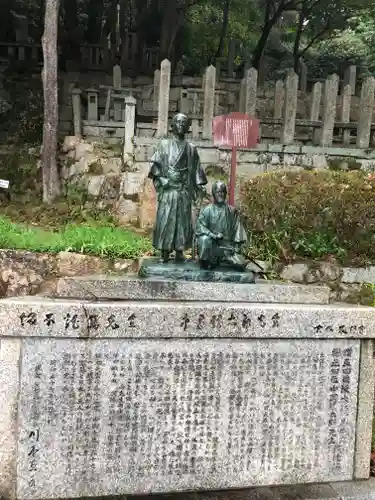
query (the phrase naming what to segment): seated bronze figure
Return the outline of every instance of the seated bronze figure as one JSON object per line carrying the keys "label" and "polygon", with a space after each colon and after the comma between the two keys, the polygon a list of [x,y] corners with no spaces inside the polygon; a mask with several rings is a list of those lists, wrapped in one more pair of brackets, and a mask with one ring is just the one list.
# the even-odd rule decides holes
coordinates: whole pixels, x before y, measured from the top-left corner
{"label": "seated bronze figure", "polygon": [[222,264],[226,265],[239,271],[244,271],[248,263],[241,252],[243,246],[247,240],[247,236],[238,211],[226,202],[227,192],[227,187],[225,183],[221,181],[216,181],[212,187],[213,203],[203,208],[200,212],[196,222],[195,239],[200,266],[204,269],[214,269]]}

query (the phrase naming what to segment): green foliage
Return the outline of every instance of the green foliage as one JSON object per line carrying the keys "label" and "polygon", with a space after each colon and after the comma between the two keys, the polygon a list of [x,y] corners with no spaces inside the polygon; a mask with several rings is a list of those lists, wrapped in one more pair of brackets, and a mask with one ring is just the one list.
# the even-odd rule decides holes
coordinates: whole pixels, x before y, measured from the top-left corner
{"label": "green foliage", "polygon": [[375,307],[375,284],[371,283],[367,283],[366,286],[371,293],[372,297],[372,306]]}
{"label": "green foliage", "polygon": [[13,223],[7,217],[0,217],[0,248],[22,249],[37,252],[47,252],[56,253],[62,251],[66,251],[91,254],[103,257],[132,259],[143,255],[151,250],[151,242],[146,238],[137,235],[127,230],[116,227],[99,224],[83,224],[79,225],[73,224],[68,224],[57,231],[48,231]]}
{"label": "green foliage", "polygon": [[[184,60],[186,71],[192,73],[200,73],[206,66],[212,62],[216,54],[218,48],[223,16],[222,2],[218,2],[214,0],[198,3],[189,10],[186,24],[184,28],[184,39],[183,46]],[[239,40],[242,44],[244,49],[251,49],[255,46],[259,33],[259,17],[260,13],[254,0],[232,0],[230,6],[228,32],[225,42],[224,55],[227,55],[228,41],[231,38]],[[239,53],[235,62],[237,64],[241,63],[243,54]]]}
{"label": "green foliage", "polygon": [[249,251],[249,256],[275,260],[280,259],[288,261],[298,258],[321,258],[332,254],[342,261],[361,264],[375,261],[375,181],[374,177],[357,171],[347,172],[328,171],[282,171],[263,175],[245,183],[242,190],[242,202],[244,215],[252,235]]}
{"label": "green foliage", "polygon": [[375,17],[373,9],[359,9],[357,13],[345,24],[344,29],[340,29],[334,30],[329,38],[316,45],[308,54],[308,62],[310,75],[314,78],[322,78],[327,76],[327,74],[335,72],[342,75],[344,71],[350,64],[356,64],[361,68],[360,77],[371,75],[375,70],[375,55],[373,49],[375,41]]}
{"label": "green foliage", "polygon": [[4,87],[10,96],[10,101],[12,105],[7,113],[0,114],[0,134],[3,138],[3,142],[12,143],[18,143],[23,142],[32,143],[41,142],[42,137],[43,119],[43,96],[41,79],[39,75],[33,75],[29,72],[22,73],[18,70],[9,68],[4,79]]}
{"label": "green foliage", "polygon": [[[34,196],[41,196],[41,171],[37,166],[37,157],[35,153],[31,153],[24,149],[11,147],[13,149],[7,148],[0,150],[0,178],[8,180],[10,181],[9,191],[12,196],[19,195],[25,195],[25,193],[33,193]],[[37,148],[29,148],[37,151],[40,146],[35,147]]]}
{"label": "green foliage", "polygon": [[[228,51],[228,43],[231,38],[239,41],[234,63],[240,66],[247,57],[251,57],[265,30],[266,21],[271,21],[272,27],[264,46],[269,78],[279,78],[286,69],[294,65],[294,59],[302,55],[308,64],[310,78],[324,77],[333,72],[341,73],[348,63],[355,63],[362,66],[364,72],[372,73],[375,69],[375,56],[373,50],[375,35],[375,13],[371,0],[299,0],[294,3],[288,0],[229,0],[229,21],[224,43],[224,57]],[[124,40],[127,33],[135,31],[148,47],[160,46],[166,31],[160,32],[166,18],[180,26],[176,38],[169,39],[169,45],[174,46],[178,67],[190,74],[201,74],[204,68],[214,61],[218,48],[223,25],[224,0],[172,0],[168,2],[136,0],[129,2],[125,0],[65,0],[61,2],[59,36],[61,61],[77,58],[78,45],[89,43],[102,43],[109,36],[114,45],[118,36]],[[28,22],[30,41],[39,42],[43,29],[43,4],[34,0],[5,0],[4,11],[0,24],[3,29],[3,40],[15,41],[15,31]],[[19,112],[20,137],[30,133],[41,134],[40,105],[43,101],[41,94],[30,89],[30,96],[24,103],[30,108],[24,116]],[[121,7],[118,25],[117,3]],[[17,109],[19,100],[11,98]],[[16,89],[11,81],[9,90]],[[31,121],[26,116],[35,116]],[[13,108],[13,117],[17,114]]]}

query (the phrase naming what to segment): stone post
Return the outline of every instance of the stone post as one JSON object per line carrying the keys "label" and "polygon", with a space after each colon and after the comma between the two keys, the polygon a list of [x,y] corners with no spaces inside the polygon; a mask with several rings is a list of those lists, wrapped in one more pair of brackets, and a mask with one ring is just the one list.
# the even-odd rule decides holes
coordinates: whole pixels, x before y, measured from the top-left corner
{"label": "stone post", "polygon": [[82,123],[81,100],[81,90],[78,88],[74,88],[72,91],[72,99],[73,113],[74,135],[78,137],[82,137]]}
{"label": "stone post", "polygon": [[167,135],[168,131],[168,124],[169,102],[170,87],[171,73],[171,64],[169,60],[164,59],[161,64],[158,106],[157,136],[158,137],[162,137]]}
{"label": "stone post", "polygon": [[[114,97],[113,100],[114,117],[114,121],[123,121],[123,100],[122,98]],[[113,67],[113,86],[115,90],[121,88],[122,84],[122,77],[121,68],[118,64]]]}
{"label": "stone post", "polygon": [[259,63],[258,76],[258,80],[260,87],[263,87],[266,81],[268,69],[270,69],[268,67],[264,56],[262,56],[260,61]]}
{"label": "stone post", "polygon": [[241,79],[240,83],[239,96],[239,100],[238,111],[242,113],[246,112],[245,111],[245,104],[246,84],[246,79],[245,77]]}
{"label": "stone post", "polygon": [[280,119],[282,118],[284,99],[284,83],[282,80],[278,80],[275,85],[274,102],[274,118],[276,119]]}
{"label": "stone post", "polygon": [[214,109],[214,116],[215,116],[219,115],[220,109],[220,94],[216,93],[215,92]]}
{"label": "stone post", "polygon": [[251,51],[248,49],[246,49],[243,56],[244,62],[244,75],[245,75],[247,70],[251,68],[251,64],[252,56]]}
{"label": "stone post", "polygon": [[[350,121],[351,100],[352,94],[352,90],[350,84],[344,86],[342,93],[341,112],[340,121],[344,123],[349,123]],[[346,145],[350,144],[350,129],[343,129],[343,143]]]}
{"label": "stone post", "polygon": [[230,78],[234,78],[234,58],[235,60],[237,42],[234,38],[229,41],[228,53],[227,66],[227,77]]}
{"label": "stone post", "polygon": [[251,116],[254,116],[256,112],[257,86],[258,71],[255,68],[251,68],[245,72],[245,80],[246,82],[245,87],[245,91],[244,108],[245,113]]}
{"label": "stone post", "polygon": [[[313,85],[311,97],[310,114],[310,121],[315,122],[319,120],[322,94],[322,82],[317,82]],[[312,135],[312,141],[314,145],[318,143],[319,134],[320,130],[313,126]]]}
{"label": "stone post", "polygon": [[199,119],[198,117],[200,108],[199,91],[200,90],[196,89],[198,91],[193,91],[192,94],[193,99],[192,106],[192,114],[193,118],[192,118],[191,123],[192,137],[197,140],[200,136],[200,132]]}
{"label": "stone post", "polygon": [[206,70],[204,80],[204,100],[203,119],[202,138],[208,140],[212,140],[212,123],[214,115],[215,95],[216,71],[214,66],[210,65]]}
{"label": "stone post", "polygon": [[304,61],[300,59],[299,64],[299,87],[302,92],[306,92],[307,90],[307,67]]}
{"label": "stone post", "polygon": [[115,65],[113,68],[113,85],[116,90],[117,87],[117,89],[121,87],[122,85],[122,77],[121,68],[119,65]]}
{"label": "stone post", "polygon": [[322,86],[321,82],[317,82],[313,85],[311,98],[310,113],[310,121],[318,121],[320,116],[320,111],[322,92]]}
{"label": "stone post", "polygon": [[114,120],[114,121],[118,122],[123,121],[123,101],[124,103],[123,97],[120,97],[115,95],[114,94],[113,99]]}
{"label": "stone post", "polygon": [[339,79],[337,75],[333,74],[325,80],[324,95],[324,100],[323,123],[321,133],[320,141],[320,145],[324,147],[327,146],[331,146],[333,141],[333,137],[334,125],[336,117],[336,113],[337,99]]}
{"label": "stone post", "polygon": [[293,70],[289,70],[285,82],[285,98],[284,103],[283,122],[282,135],[281,140],[282,144],[287,145],[292,143],[294,139],[295,129],[296,113],[297,109],[298,89],[298,76]]}
{"label": "stone post", "polygon": [[373,113],[374,101],[375,81],[374,77],[367,77],[363,82],[361,91],[360,104],[359,108],[360,112],[357,131],[357,141],[356,143],[358,148],[368,148],[370,142],[371,128]]}
{"label": "stone post", "polygon": [[344,76],[344,86],[346,85],[350,85],[351,87],[352,95],[356,95],[356,85],[357,69],[355,65],[350,65],[346,70]]}
{"label": "stone post", "polygon": [[218,83],[220,81],[220,77],[222,69],[222,58],[217,58],[215,61],[216,73],[216,77]]}
{"label": "stone post", "polygon": [[88,97],[88,101],[87,118],[88,121],[97,121],[98,119],[98,102],[99,90],[95,89],[88,89],[87,93]]}
{"label": "stone post", "polygon": [[153,98],[154,110],[158,112],[159,89],[160,91],[160,71],[161,70],[157,69],[154,71],[153,90]]}
{"label": "stone post", "polygon": [[124,136],[124,144],[123,157],[124,163],[130,166],[134,163],[134,145],[133,140],[135,133],[135,113],[136,99],[131,96],[127,96],[124,98],[125,106],[125,113]]}

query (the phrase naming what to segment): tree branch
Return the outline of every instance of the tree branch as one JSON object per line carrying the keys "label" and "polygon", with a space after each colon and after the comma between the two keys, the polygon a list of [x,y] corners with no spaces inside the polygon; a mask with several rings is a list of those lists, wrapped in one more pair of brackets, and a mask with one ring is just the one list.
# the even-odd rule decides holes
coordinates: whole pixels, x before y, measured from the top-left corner
{"label": "tree branch", "polygon": [[326,32],[330,29],[331,25],[331,23],[329,22],[327,22],[324,28],[314,36],[306,46],[305,46],[303,50],[299,52],[299,57],[301,57],[317,40]]}
{"label": "tree branch", "polygon": [[304,10],[305,17],[312,12],[315,7],[320,4],[322,0],[317,0],[311,4],[308,8]]}
{"label": "tree branch", "polygon": [[271,4],[272,0],[267,0],[266,3],[266,5],[264,17],[264,25],[268,22],[271,16]]}

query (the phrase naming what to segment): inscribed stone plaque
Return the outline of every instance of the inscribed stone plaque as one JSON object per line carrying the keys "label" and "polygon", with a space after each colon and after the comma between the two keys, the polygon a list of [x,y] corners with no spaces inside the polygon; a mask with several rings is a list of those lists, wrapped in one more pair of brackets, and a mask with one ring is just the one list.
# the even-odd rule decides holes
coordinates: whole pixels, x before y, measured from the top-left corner
{"label": "inscribed stone plaque", "polygon": [[352,478],[355,431],[360,342],[352,340],[142,340],[26,339],[23,350],[19,420],[20,429],[18,453],[18,499],[59,498],[202,489],[241,488],[255,485],[344,480]]}

